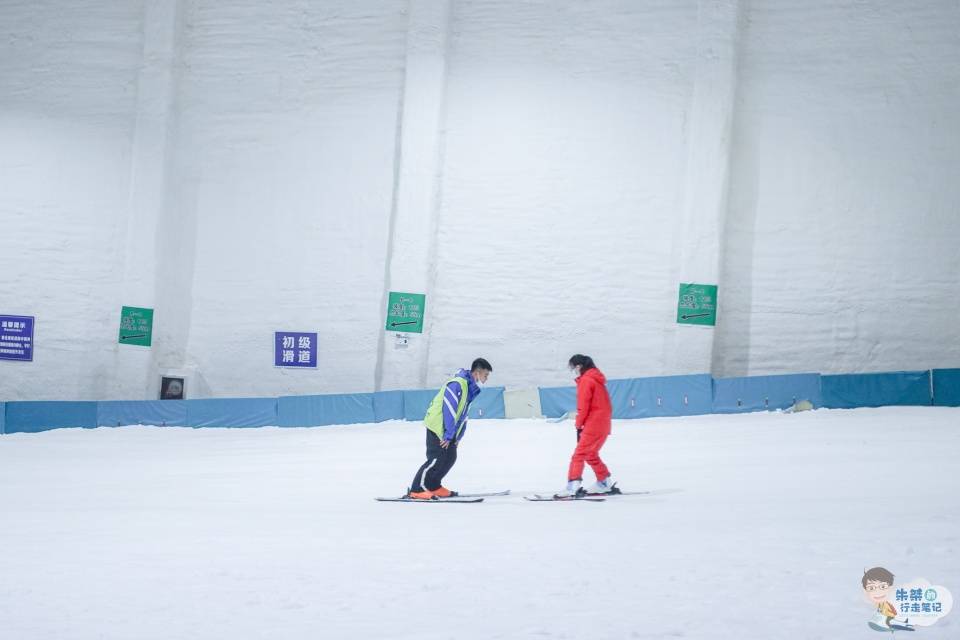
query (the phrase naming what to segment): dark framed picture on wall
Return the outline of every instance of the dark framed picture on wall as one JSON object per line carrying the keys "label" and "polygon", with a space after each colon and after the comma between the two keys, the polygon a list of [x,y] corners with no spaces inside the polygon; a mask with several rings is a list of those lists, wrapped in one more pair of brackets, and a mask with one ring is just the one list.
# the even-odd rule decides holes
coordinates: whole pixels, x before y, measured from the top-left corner
{"label": "dark framed picture on wall", "polygon": [[160,388],[160,400],[183,400],[185,397],[185,378],[179,377],[172,377],[162,376]]}

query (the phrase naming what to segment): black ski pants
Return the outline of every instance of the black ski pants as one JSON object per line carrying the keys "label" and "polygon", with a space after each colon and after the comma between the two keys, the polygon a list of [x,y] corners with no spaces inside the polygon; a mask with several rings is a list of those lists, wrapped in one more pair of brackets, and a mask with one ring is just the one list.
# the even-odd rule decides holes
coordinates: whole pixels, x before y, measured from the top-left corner
{"label": "black ski pants", "polygon": [[434,491],[441,487],[443,479],[457,461],[457,441],[451,441],[446,449],[442,448],[440,438],[429,429],[425,429],[426,433],[426,461],[418,470],[411,485],[411,491],[418,492],[425,490]]}

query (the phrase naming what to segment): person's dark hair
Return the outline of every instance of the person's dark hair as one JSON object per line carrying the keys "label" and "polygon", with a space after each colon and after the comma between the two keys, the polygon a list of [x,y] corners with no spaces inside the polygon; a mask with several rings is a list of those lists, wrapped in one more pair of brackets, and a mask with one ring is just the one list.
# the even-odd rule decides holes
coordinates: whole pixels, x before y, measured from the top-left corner
{"label": "person's dark hair", "polygon": [[478,358],[473,361],[471,368],[471,373],[480,370],[485,370],[489,372],[493,372],[493,368],[487,360],[483,358]]}
{"label": "person's dark hair", "polygon": [[596,368],[594,362],[590,356],[579,354],[575,354],[570,359],[568,364],[572,368],[577,366],[581,366],[581,374],[591,369]]}
{"label": "person's dark hair", "polygon": [[862,580],[862,584],[863,588],[866,588],[868,580],[872,581],[883,582],[889,586],[893,586],[894,580],[894,575],[883,567],[875,567],[865,571]]}

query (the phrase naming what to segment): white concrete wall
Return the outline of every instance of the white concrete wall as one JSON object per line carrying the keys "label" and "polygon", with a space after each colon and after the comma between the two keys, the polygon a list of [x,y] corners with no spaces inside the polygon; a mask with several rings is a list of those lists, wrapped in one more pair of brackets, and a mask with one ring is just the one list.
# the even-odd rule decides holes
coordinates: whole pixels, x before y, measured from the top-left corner
{"label": "white concrete wall", "polygon": [[[176,368],[182,359],[190,370],[200,372],[211,396],[292,394],[372,390],[382,312],[381,306],[394,174],[397,111],[402,84],[406,29],[405,2],[341,2],[271,4],[254,0],[225,3],[212,0],[193,0],[186,9],[177,150],[182,180],[174,187],[194,243],[192,272],[183,287],[183,295],[170,297],[172,311],[189,320],[184,347],[167,353],[159,366]],[[273,332],[277,330],[318,332],[318,370],[274,369]]]}
{"label": "white concrete wall", "polygon": [[[0,397],[7,399],[95,399],[111,395],[115,390],[118,359],[117,340],[127,239],[125,225],[130,192],[130,172],[138,73],[142,57],[142,8],[135,2],[9,0],[0,5],[0,314],[36,315],[34,363],[0,362]],[[136,306],[137,298],[125,303]]]}
{"label": "white concrete wall", "polygon": [[437,381],[453,366],[481,354],[493,363],[496,382],[526,386],[567,383],[566,360],[575,352],[592,353],[610,376],[644,375],[662,372],[664,329],[675,307],[676,285],[671,282],[672,223],[681,204],[686,141],[685,117],[693,94],[696,42],[687,33],[697,22],[697,2],[517,3],[508,1],[456,3],[449,67],[436,285],[429,304],[430,381]]}
{"label": "white concrete wall", "polygon": [[751,2],[750,20],[742,35],[729,216],[727,226],[716,372],[722,376],[806,371],[859,372],[960,365],[960,216],[960,3],[951,0],[916,2],[809,2]]}
{"label": "white concrete wall", "polygon": [[[10,1],[0,6],[0,313],[37,315],[36,362],[0,364],[0,399],[152,398],[161,371],[187,372],[192,397],[314,393],[431,386],[479,354],[494,362],[494,383],[516,387],[565,383],[565,360],[576,351],[591,353],[610,377],[700,372],[733,375],[804,371],[862,371],[960,364],[958,245],[960,238],[960,6],[955,2],[752,2],[732,0],[553,2],[406,0],[266,3],[176,0],[136,3]],[[426,332],[402,351],[383,332],[386,294],[390,289],[427,292]],[[675,325],[679,281],[719,282],[720,320],[716,329]],[[272,331],[284,329],[320,333],[319,370],[287,371],[272,367]],[[154,347],[148,350],[115,344],[123,304],[156,307]]]}

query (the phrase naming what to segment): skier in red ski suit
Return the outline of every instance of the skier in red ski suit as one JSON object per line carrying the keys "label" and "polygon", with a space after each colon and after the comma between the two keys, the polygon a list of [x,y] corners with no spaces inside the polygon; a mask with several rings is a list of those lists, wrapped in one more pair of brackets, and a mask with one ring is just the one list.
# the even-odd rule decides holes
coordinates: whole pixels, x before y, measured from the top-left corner
{"label": "skier in red ski suit", "polygon": [[589,464],[596,475],[597,483],[586,489],[586,493],[610,493],[614,488],[615,483],[608,468],[600,458],[599,453],[611,431],[612,408],[609,395],[605,386],[606,378],[589,356],[577,354],[570,358],[569,365],[576,376],[577,392],[577,411],[575,423],[577,431],[577,445],[572,455],[568,472],[568,481],[566,489],[557,495],[565,497],[582,493],[582,474],[585,464]]}

